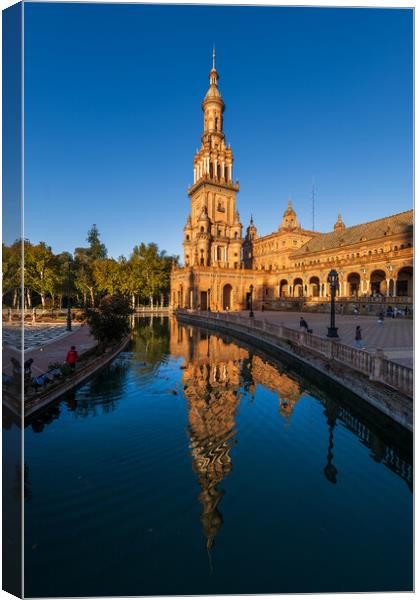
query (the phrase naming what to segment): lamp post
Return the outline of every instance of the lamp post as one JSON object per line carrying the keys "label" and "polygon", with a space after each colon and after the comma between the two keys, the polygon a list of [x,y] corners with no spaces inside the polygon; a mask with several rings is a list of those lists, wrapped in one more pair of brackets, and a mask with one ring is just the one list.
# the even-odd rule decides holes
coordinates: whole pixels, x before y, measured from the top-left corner
{"label": "lamp post", "polygon": [[251,283],[249,290],[250,288],[250,308],[249,317],[254,317],[254,314],[252,304],[253,289],[254,289],[253,285]]}
{"label": "lamp post", "polygon": [[335,325],[335,297],[338,284],[338,275],[337,271],[333,268],[328,275],[327,280],[330,286],[331,298],[331,306],[330,321],[330,325],[328,329],[327,336],[333,338],[339,337],[337,332],[337,328]]}
{"label": "lamp post", "polygon": [[68,261],[68,270],[67,291],[67,325],[66,330],[70,332],[71,330],[72,332],[71,317],[70,294],[70,258]]}
{"label": "lamp post", "polygon": [[211,311],[210,302],[210,291],[211,293],[210,287],[207,291],[208,298],[207,303],[207,308],[209,312]]}

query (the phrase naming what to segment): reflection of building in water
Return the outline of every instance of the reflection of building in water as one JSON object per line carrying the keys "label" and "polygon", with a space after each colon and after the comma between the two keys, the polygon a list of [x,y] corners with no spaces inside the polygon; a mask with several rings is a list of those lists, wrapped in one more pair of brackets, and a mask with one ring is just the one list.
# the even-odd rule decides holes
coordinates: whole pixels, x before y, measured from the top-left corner
{"label": "reflection of building in water", "polygon": [[279,413],[286,418],[290,418],[294,408],[301,396],[301,390],[297,381],[292,379],[287,375],[279,372],[276,367],[262,360],[259,356],[253,355],[252,360],[252,375],[255,383],[278,393],[279,399]]}
{"label": "reflection of building in water", "polygon": [[381,439],[380,435],[361,421],[347,409],[340,407],[339,412],[339,420],[347,429],[357,436],[364,445],[372,450],[371,456],[375,462],[382,463],[389,469],[405,481],[412,492],[413,486],[413,478],[412,449],[410,448],[404,452],[392,444]]}
{"label": "reflection of building in water", "polygon": [[215,335],[211,335],[204,331],[191,326],[182,325],[178,323],[176,319],[171,319],[170,324],[170,352],[173,357],[183,357],[187,364],[192,361],[196,364],[209,364],[209,358],[217,358],[217,363],[223,363],[233,360],[242,360],[250,356],[247,350],[238,346],[234,343],[225,342],[222,338]]}
{"label": "reflection of building in water", "polygon": [[[170,352],[172,356],[185,359],[182,367],[184,391],[188,404],[189,433],[193,470],[197,475],[200,488],[199,500],[202,507],[201,520],[209,551],[224,521],[219,507],[225,491],[219,488],[232,469],[231,449],[236,442],[236,416],[242,393],[254,395],[258,384],[278,394],[280,415],[287,420],[291,419],[294,408],[302,395],[302,390],[298,381],[286,374],[253,352],[226,340],[223,336],[207,332],[191,326],[179,324],[175,318],[170,323]],[[338,422],[357,435],[361,442],[371,448],[373,459],[384,464],[405,480],[412,490],[412,469],[409,455],[406,456],[383,440],[380,429],[361,422],[339,402],[329,397],[322,400],[328,431],[325,441],[327,449],[325,466],[323,472],[328,481],[335,484],[338,478],[338,471],[334,459],[334,433]]]}
{"label": "reflection of building in water", "polygon": [[[207,336],[207,339],[197,339],[197,354],[191,358],[183,372],[184,394],[189,403],[189,430],[191,454],[193,458],[193,470],[197,473],[201,491],[198,497],[202,506],[201,520],[209,551],[212,547],[216,536],[223,522],[219,509],[219,505],[224,493],[218,486],[232,469],[230,450],[235,443],[235,417],[240,398],[239,390],[241,385],[241,358],[246,352],[231,344],[226,344],[213,336]],[[193,331],[193,337],[200,335],[197,331]]]}
{"label": "reflection of building in water", "polygon": [[283,416],[289,417],[295,404],[301,395],[298,384],[286,375],[282,375],[271,365],[234,343],[226,342],[220,337],[189,326],[180,325],[174,318],[171,322],[171,355],[184,357],[183,374],[184,394],[189,404],[189,430],[191,454],[193,458],[193,469],[197,473],[201,491],[199,497],[202,508],[201,519],[208,550],[212,548],[214,540],[224,522],[218,506],[224,494],[219,485],[232,469],[230,450],[235,443],[235,423],[236,411],[241,398],[241,388],[252,393],[258,383],[278,393],[280,400],[280,411]]}

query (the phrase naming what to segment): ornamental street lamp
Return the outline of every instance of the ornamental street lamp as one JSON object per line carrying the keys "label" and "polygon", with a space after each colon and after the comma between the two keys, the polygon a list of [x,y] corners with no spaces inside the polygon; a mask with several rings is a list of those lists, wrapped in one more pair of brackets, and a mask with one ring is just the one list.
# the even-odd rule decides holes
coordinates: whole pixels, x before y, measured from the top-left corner
{"label": "ornamental street lamp", "polygon": [[208,298],[207,303],[208,306],[207,307],[209,312],[211,311],[210,302],[210,294],[211,292],[210,287],[207,291]]}
{"label": "ornamental street lamp", "polygon": [[254,317],[254,314],[252,306],[252,302],[253,290],[254,288],[252,284],[251,283],[249,290],[250,288],[250,298],[249,296],[250,301],[249,306],[250,308],[249,317]]}
{"label": "ornamental street lamp", "polygon": [[67,291],[67,325],[66,330],[70,332],[71,330],[72,332],[71,317],[70,294],[70,258],[68,261],[68,270]]}
{"label": "ornamental street lamp", "polygon": [[328,275],[327,280],[330,286],[331,298],[331,306],[330,323],[330,327],[328,328],[327,337],[335,338],[338,337],[337,328],[335,325],[335,297],[338,285],[338,275],[337,271],[333,268]]}

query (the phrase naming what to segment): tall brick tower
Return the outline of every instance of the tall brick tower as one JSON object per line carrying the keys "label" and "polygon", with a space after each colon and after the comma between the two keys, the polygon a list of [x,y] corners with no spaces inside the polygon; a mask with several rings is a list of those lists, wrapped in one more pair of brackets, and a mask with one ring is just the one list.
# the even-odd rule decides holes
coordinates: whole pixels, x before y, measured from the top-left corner
{"label": "tall brick tower", "polygon": [[239,184],[233,180],[233,157],[231,148],[226,143],[223,128],[223,115],[225,107],[218,85],[219,78],[215,64],[215,52],[213,49],[213,61],[210,73],[210,86],[202,103],[203,117],[203,133],[201,137],[201,146],[194,158],[194,183],[188,191],[191,205],[191,211],[184,229],[184,266],[217,266],[226,268],[239,269],[241,265],[242,228],[236,205],[236,194],[239,190]]}

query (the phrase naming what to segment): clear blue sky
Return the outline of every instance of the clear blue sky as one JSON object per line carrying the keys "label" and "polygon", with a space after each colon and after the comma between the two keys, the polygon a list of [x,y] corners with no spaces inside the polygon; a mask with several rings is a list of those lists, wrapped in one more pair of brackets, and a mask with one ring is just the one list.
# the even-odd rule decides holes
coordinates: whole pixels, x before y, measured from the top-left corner
{"label": "clear blue sky", "polygon": [[25,235],[34,242],[45,240],[56,252],[85,244],[86,232],[96,222],[111,256],[128,255],[135,243],[154,241],[171,253],[181,253],[182,229],[190,208],[186,190],[192,181],[192,159],[200,141],[202,125],[201,102],[207,89],[212,45],[216,45],[219,82],[225,104],[225,132],[235,155],[234,169],[242,188],[236,199],[244,228],[252,212],[260,234],[277,230],[290,195],[303,226],[311,229],[311,190],[313,178],[316,186],[316,228],[322,231],[331,230],[339,209],[347,226],[412,208],[412,49],[412,14],[411,10],[122,5],[25,4]]}

